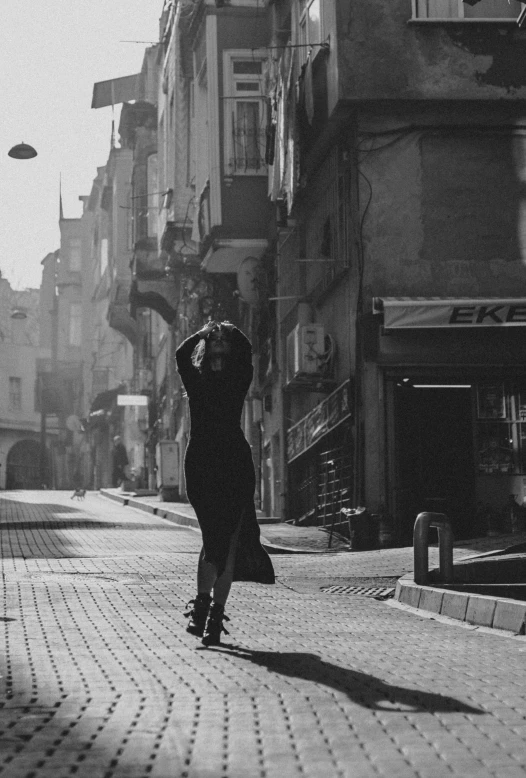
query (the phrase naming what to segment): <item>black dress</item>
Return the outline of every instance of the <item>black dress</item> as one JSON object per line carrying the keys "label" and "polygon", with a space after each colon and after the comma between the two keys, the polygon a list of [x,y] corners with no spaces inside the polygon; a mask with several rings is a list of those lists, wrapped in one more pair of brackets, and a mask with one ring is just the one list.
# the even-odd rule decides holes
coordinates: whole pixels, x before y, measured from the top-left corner
{"label": "black dress", "polygon": [[215,565],[219,576],[224,572],[232,535],[240,524],[234,573],[234,581],[252,581],[269,584],[276,582],[271,561],[261,544],[254,502],[255,474],[251,451],[240,425],[244,400],[252,379],[251,345],[249,341],[236,327],[231,330],[231,352],[222,371],[198,370],[191,361],[192,354],[200,339],[198,334],[192,335],[181,344],[176,352],[177,366],[189,399],[191,430],[185,457],[185,472],[187,496],[196,513],[202,533],[205,560]]}

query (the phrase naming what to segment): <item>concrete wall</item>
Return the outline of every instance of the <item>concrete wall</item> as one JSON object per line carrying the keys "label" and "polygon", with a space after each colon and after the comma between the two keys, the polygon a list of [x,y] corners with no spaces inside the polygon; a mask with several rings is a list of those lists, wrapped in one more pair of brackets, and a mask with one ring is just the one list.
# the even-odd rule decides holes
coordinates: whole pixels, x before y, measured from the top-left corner
{"label": "concrete wall", "polygon": [[525,171],[526,140],[508,129],[463,127],[435,129],[428,127],[404,134],[372,138],[370,148],[387,144],[386,148],[359,155],[361,212],[370,200],[363,228],[365,255],[365,287],[367,295],[458,296],[517,295],[522,293],[526,279],[526,214],[522,203]]}
{"label": "concrete wall", "polygon": [[508,24],[487,23],[477,24],[459,22],[439,23],[411,23],[411,0],[353,0],[337,0],[337,64],[331,63],[332,75],[338,74],[340,100],[401,99],[443,99],[514,100],[526,97],[526,38],[511,20]]}
{"label": "concrete wall", "polygon": [[[6,424],[14,427],[38,430],[40,415],[35,409],[36,360],[38,355],[38,350],[35,346],[18,344],[4,344],[0,345],[0,425]],[[17,377],[21,379],[22,398],[20,410],[12,410],[9,406],[9,377]]]}

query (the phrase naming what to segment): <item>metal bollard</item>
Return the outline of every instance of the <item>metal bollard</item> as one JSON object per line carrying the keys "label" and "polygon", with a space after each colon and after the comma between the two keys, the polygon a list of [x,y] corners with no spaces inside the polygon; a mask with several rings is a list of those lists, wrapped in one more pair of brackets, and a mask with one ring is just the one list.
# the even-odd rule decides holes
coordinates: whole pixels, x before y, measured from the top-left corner
{"label": "metal bollard", "polygon": [[426,584],[429,578],[428,557],[428,539],[430,527],[437,527],[438,531],[439,551],[439,562],[440,580],[445,583],[453,581],[453,535],[449,520],[444,513],[422,512],[416,517],[413,534],[414,560],[414,582],[420,584]]}

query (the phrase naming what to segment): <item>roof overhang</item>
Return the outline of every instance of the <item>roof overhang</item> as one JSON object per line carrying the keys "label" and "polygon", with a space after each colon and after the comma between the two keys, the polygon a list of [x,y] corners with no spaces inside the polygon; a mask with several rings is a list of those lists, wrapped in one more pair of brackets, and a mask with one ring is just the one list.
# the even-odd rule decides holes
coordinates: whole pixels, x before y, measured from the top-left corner
{"label": "roof overhang", "polygon": [[142,74],[139,73],[110,80],[94,83],[91,108],[99,108],[140,99],[142,94]]}
{"label": "roof overhang", "polygon": [[385,330],[398,330],[438,328],[447,329],[457,329],[488,327],[526,327],[526,298],[435,298],[389,297],[378,297],[373,299],[373,308],[376,313],[383,313],[383,326]]}

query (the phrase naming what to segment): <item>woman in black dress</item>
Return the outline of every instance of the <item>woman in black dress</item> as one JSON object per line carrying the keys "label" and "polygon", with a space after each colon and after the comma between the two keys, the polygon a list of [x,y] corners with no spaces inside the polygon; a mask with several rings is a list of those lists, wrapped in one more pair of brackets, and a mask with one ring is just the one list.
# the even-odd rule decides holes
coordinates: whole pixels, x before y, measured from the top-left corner
{"label": "woman in black dress", "polygon": [[255,474],[250,447],[240,426],[243,404],[253,376],[250,343],[243,333],[230,322],[210,322],[199,331],[185,340],[176,351],[177,366],[189,399],[191,430],[185,458],[186,493],[197,515],[202,534],[203,547],[199,558],[197,576],[197,597],[191,601],[193,608],[185,615],[191,618],[186,631],[202,637],[203,645],[219,645],[225,619],[224,608],[233,581],[252,581],[268,584],[275,583],[273,567],[268,555],[261,545],[254,502]]}

